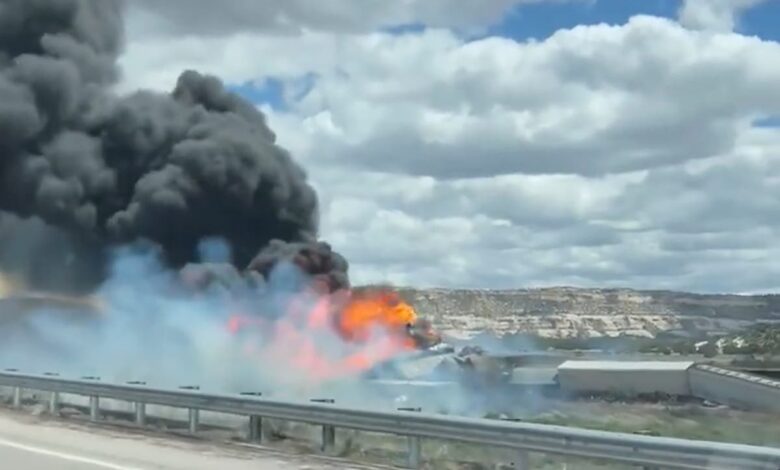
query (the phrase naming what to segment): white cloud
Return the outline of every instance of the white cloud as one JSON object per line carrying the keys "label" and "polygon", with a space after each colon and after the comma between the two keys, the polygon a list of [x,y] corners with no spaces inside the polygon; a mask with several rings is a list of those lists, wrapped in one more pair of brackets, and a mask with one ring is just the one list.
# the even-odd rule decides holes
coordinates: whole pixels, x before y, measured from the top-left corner
{"label": "white cloud", "polygon": [[[416,35],[369,34],[349,37],[310,32],[296,37],[266,37],[242,34],[222,39],[180,38],[161,48],[154,42],[135,41],[123,60],[129,84],[170,87],[179,70],[194,66],[237,84],[269,75],[292,79],[315,73],[312,89],[292,105],[291,119],[303,124],[300,137],[316,144],[319,161],[391,172],[449,178],[480,177],[517,173],[572,173],[590,175],[641,170],[726,153],[733,149],[736,136],[754,117],[780,112],[780,95],[774,92],[780,80],[780,44],[736,35],[692,32],[662,18],[636,17],[620,28],[601,25],[561,31],[541,43],[521,43],[493,37],[468,43],[447,31],[432,30]],[[303,49],[317,54],[295,54]]]}
{"label": "white cloud", "polygon": [[421,23],[434,27],[454,27],[468,30],[487,25],[498,20],[513,6],[523,3],[536,3],[542,1],[582,1],[578,0],[335,0],[322,1],[302,0],[234,0],[220,3],[217,8],[212,0],[133,0],[129,3],[130,29],[131,33],[138,31],[146,35],[165,36],[174,35],[221,36],[241,32],[260,31],[267,34],[291,35],[305,30],[350,33],[370,32],[377,28]]}
{"label": "white cloud", "polygon": [[[332,240],[353,262],[353,276],[362,281],[391,281],[406,284],[506,287],[565,284],[687,289],[710,291],[757,291],[775,288],[780,262],[775,244],[780,230],[774,216],[780,209],[776,181],[777,161],[746,158],[740,151],[698,171],[683,166],[649,171],[644,175],[617,176],[599,180],[577,177],[578,181],[550,175],[518,177],[515,191],[477,180],[429,183],[427,179],[356,173],[321,186],[326,193],[324,236]],[[521,178],[535,178],[545,191],[528,190]],[[412,205],[401,196],[408,191],[425,195]]]}
{"label": "white cloud", "polygon": [[726,32],[734,30],[740,13],[745,10],[766,0],[685,0],[679,11],[679,20],[684,26],[695,29],[712,30]]}
{"label": "white cloud", "polygon": [[[505,287],[559,284],[604,285],[705,290],[752,291],[773,288],[780,264],[773,242],[778,237],[780,130],[750,128],[754,118],[780,113],[780,44],[734,33],[712,21],[705,29],[701,4],[689,1],[680,13],[685,26],[666,19],[640,16],[621,26],[584,26],[560,31],[543,41],[522,43],[495,37],[469,41],[446,29],[429,29],[418,34],[395,35],[372,32],[365,27],[351,26],[349,12],[341,10],[339,27],[332,16],[296,19],[304,28],[294,34],[267,34],[248,27],[233,33],[216,27],[212,35],[141,35],[134,27],[122,64],[126,72],[123,90],[143,86],[167,91],[183,68],[198,68],[236,84],[276,76],[291,86],[287,110],[264,108],[279,139],[307,167],[323,203],[323,236],[349,257],[356,282],[389,281],[405,284]],[[378,16],[402,23],[411,16],[428,21],[438,12],[382,13]],[[438,20],[450,26],[457,24],[455,16]]]}
{"label": "white cloud", "polygon": [[776,218],[780,205],[780,133],[776,130],[751,130],[743,133],[738,141],[737,149],[730,155],[699,165],[691,165],[661,169],[650,173],[642,181],[626,187],[616,208],[625,217],[637,221],[641,227],[659,229],[676,234],[700,234],[705,235],[734,232],[747,234],[747,229],[759,229],[763,227],[780,227],[780,219]]}

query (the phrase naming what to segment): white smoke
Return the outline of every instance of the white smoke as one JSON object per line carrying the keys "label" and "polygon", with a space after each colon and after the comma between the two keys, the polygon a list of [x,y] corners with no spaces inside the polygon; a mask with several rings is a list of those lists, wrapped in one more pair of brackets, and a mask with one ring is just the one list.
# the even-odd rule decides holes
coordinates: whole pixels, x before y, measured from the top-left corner
{"label": "white smoke", "polygon": [[[433,372],[416,384],[403,380],[376,382],[362,379],[360,367],[332,370],[334,364],[344,366],[344,359],[359,352],[362,357],[382,356],[391,338],[383,328],[374,329],[367,344],[346,342],[329,323],[331,313],[318,310],[329,307],[329,297],[300,294],[299,286],[308,282],[307,275],[291,263],[281,262],[266,282],[227,275],[225,282],[213,282],[205,289],[194,291],[183,287],[179,272],[164,267],[158,252],[144,245],[126,246],[114,251],[107,279],[94,294],[100,305],[100,312],[66,312],[55,306],[36,309],[17,316],[17,320],[0,326],[0,368],[13,367],[29,373],[57,372],[64,377],[96,376],[107,382],[145,381],[149,386],[170,387],[197,385],[204,391],[225,392],[251,391],[286,399],[332,398],[341,404],[387,408],[419,406],[428,411],[480,415],[490,409],[491,401],[464,386],[450,372]],[[200,247],[203,261],[218,263],[230,258],[230,248],[221,240],[207,240]],[[237,313],[252,323],[235,333],[228,328]],[[376,379],[399,378],[379,371],[372,376]]]}
{"label": "white smoke", "polygon": [[[302,295],[296,288],[307,281],[306,274],[291,263],[281,263],[265,283],[253,284],[249,282],[224,284],[212,283],[206,290],[194,292],[182,286],[177,272],[164,267],[157,252],[147,246],[128,246],[114,251],[107,280],[93,293],[100,306],[100,312],[65,312],[58,306],[42,307],[17,316],[16,320],[0,327],[0,367],[13,367],[29,373],[56,372],[66,377],[97,376],[108,382],[144,381],[151,385],[166,387],[198,385],[204,390],[224,392],[257,391],[272,395],[310,397],[338,393],[352,401],[372,401],[377,391],[362,390],[355,375],[328,381],[326,376],[318,376],[329,365],[359,351],[369,356],[377,352],[372,349],[386,344],[387,332],[377,329],[365,345],[356,345],[343,340],[329,323],[328,311],[319,316],[310,313],[327,306],[327,299],[314,294]],[[229,257],[229,250],[222,241],[210,240],[200,245],[205,261],[218,262]],[[231,318],[237,314],[256,322],[236,334],[228,329]]]}

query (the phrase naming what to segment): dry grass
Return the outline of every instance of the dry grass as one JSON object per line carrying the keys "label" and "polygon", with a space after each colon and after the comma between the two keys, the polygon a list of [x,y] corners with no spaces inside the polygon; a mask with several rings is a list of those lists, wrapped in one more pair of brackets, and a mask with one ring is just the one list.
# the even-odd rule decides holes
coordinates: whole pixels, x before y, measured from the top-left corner
{"label": "dry grass", "polygon": [[583,402],[562,404],[559,409],[534,417],[531,421],[539,423],[573,426],[585,428],[621,432],[648,432],[659,436],[739,443],[766,446],[780,447],[780,416],[767,413],[734,410],[726,407],[707,408],[699,405],[687,404],[672,405],[662,404]]}

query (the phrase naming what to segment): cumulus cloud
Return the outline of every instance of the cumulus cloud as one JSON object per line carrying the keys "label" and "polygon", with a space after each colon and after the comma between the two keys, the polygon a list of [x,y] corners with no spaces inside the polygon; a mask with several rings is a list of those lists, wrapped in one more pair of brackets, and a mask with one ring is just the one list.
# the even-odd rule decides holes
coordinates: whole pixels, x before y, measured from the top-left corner
{"label": "cumulus cloud", "polygon": [[[345,38],[312,34],[296,38],[257,38],[238,36],[213,43],[227,52],[208,64],[206,53],[212,49],[185,39],[172,47],[173,68],[163,56],[150,63],[155,54],[142,45],[130,48],[125,62],[154,74],[138,81],[147,85],[192,62],[205,62],[207,68],[239,83],[265,74],[293,78],[313,74],[309,86],[290,103],[293,120],[304,123],[302,137],[317,145],[318,160],[389,172],[448,178],[486,177],[514,173],[568,173],[590,175],[636,171],[731,152],[740,129],[753,118],[780,110],[780,95],[773,93],[780,78],[780,44],[737,35],[714,35],[690,31],[667,19],[637,16],[624,26],[597,25],[559,32],[541,43],[522,43],[500,38],[466,41],[446,30],[401,36],[378,33]],[[264,56],[275,52],[282,59],[254,65],[238,59],[238,51],[251,49],[250,44]],[[311,61],[295,57],[293,50],[298,47],[320,51]],[[701,82],[715,75],[718,81]],[[205,51],[198,59],[194,51]]]}
{"label": "cumulus cloud", "polygon": [[[181,69],[194,67],[220,76],[229,83],[262,89],[268,76],[280,80],[282,106],[263,108],[279,141],[304,163],[322,200],[323,235],[348,257],[355,282],[391,281],[402,284],[497,287],[565,284],[728,291],[772,290],[780,264],[772,242],[778,235],[773,216],[780,208],[777,192],[780,134],[777,128],[753,128],[756,119],[780,114],[780,43],[733,33],[734,18],[748,2],[685,2],[678,21],[639,15],[620,25],[593,25],[561,30],[542,41],[522,41],[490,36],[472,40],[457,33],[458,13],[440,7],[447,2],[381,2],[366,18],[353,17],[347,0],[332,11],[294,13],[296,2],[263,5],[274,10],[267,21],[285,18],[296,27],[283,34],[271,25],[233,25],[218,18],[201,33],[184,20],[142,1],[135,9],[156,18],[164,40],[133,27],[123,62],[123,91],[141,86],[167,90]],[[419,21],[434,26],[418,32],[398,34],[376,31],[379,26]],[[474,26],[492,21],[515,1],[492,2],[486,17],[475,18]],[[249,3],[235,2],[231,8],[252,8]]]}
{"label": "cumulus cloud", "polygon": [[409,0],[397,1],[375,0],[331,0],[324,2],[305,0],[232,0],[215,8],[212,0],[192,0],[178,1],[133,0],[130,5],[132,13],[137,21],[147,21],[147,30],[156,34],[190,34],[216,36],[230,34],[240,31],[258,31],[275,34],[294,34],[306,30],[316,30],[352,33],[369,32],[377,28],[411,24],[423,24],[436,27],[472,28],[489,24],[497,20],[514,5],[522,3],[535,3],[541,0]]}
{"label": "cumulus cloud", "polygon": [[739,14],[743,11],[765,1],[766,0],[685,0],[682,5],[679,12],[679,17],[680,23],[687,27],[697,29],[720,31],[733,31],[737,23]]}
{"label": "cumulus cloud", "polygon": [[[626,217],[638,221],[640,227],[660,229],[673,234],[695,234],[708,235],[733,232],[748,235],[751,230],[779,227],[778,221],[775,215],[780,207],[780,151],[780,135],[775,131],[752,131],[745,134],[737,151],[726,158],[717,159],[700,168],[682,167],[665,168],[648,174],[641,182],[627,187],[616,209]],[[772,134],[773,143],[764,142],[758,155],[749,156],[748,146],[761,140],[762,135]],[[641,207],[641,213],[635,210]]]}

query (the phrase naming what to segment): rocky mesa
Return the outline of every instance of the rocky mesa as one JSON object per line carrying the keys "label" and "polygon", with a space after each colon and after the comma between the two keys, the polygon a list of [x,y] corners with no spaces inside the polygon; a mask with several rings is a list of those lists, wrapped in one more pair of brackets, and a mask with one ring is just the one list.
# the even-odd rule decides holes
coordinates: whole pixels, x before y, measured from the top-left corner
{"label": "rocky mesa", "polygon": [[643,291],[628,289],[602,289],[554,287],[550,288],[506,290],[475,290],[396,288],[406,300],[412,304],[421,316],[429,318],[437,328],[449,337],[465,339],[484,333],[499,336],[509,334],[526,333],[553,338],[593,338],[626,335],[645,337],[655,337],[662,333],[690,336],[727,334],[761,322],[780,323],[780,295],[713,295],[668,291]]}

